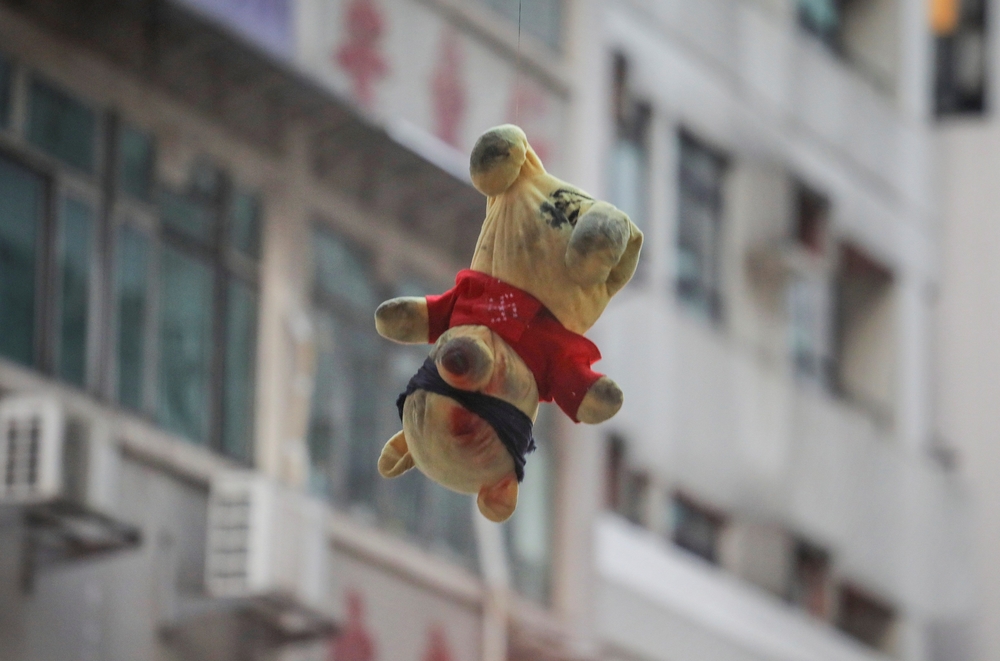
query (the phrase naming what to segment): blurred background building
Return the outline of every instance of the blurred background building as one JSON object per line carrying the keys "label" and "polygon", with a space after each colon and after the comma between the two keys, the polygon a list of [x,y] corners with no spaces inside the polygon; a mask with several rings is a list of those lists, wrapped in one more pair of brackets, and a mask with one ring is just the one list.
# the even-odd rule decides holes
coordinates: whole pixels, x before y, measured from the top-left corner
{"label": "blurred background building", "polygon": [[[1000,655],[1000,575],[990,561],[1000,535],[992,409],[990,183],[997,133],[981,120],[988,102],[985,1],[873,0],[5,0],[0,3],[0,603],[0,657],[3,661],[247,659],[350,661],[702,661],[714,659],[963,661]],[[591,333],[627,397],[620,415],[600,427],[575,426],[543,406],[517,513],[501,527],[483,521],[469,498],[440,489],[414,472],[389,482],[376,475],[378,451],[400,425],[392,402],[426,355],[426,348],[393,346],[375,335],[371,313],[385,297],[442,292],[470,258],[485,206],[467,178],[467,155],[481,131],[506,121],[521,124],[549,170],[624,209],[647,234],[639,271]]]}

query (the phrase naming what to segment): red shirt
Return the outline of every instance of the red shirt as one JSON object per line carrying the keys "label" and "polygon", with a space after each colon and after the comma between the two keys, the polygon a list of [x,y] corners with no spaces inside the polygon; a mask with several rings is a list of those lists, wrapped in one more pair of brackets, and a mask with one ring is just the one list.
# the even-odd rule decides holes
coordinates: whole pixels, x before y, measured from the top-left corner
{"label": "red shirt", "polygon": [[465,325],[483,325],[496,332],[524,361],[534,375],[541,402],[553,401],[577,423],[576,413],[586,392],[602,376],[590,368],[601,356],[597,347],[588,339],[565,328],[543,304],[528,293],[487,274],[466,269],[457,274],[455,287],[441,295],[427,296],[429,319],[429,340],[432,344],[449,328]]}

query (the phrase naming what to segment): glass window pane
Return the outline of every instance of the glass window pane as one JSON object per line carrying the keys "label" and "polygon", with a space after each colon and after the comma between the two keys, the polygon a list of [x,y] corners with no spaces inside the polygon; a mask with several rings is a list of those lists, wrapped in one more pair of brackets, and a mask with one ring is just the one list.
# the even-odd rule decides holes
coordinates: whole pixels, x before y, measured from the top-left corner
{"label": "glass window pane", "polygon": [[60,218],[60,236],[57,261],[59,272],[60,298],[59,317],[60,325],[59,334],[58,373],[62,379],[79,386],[85,385],[88,316],[90,287],[89,280],[93,210],[87,203],[73,198],[66,198],[63,202]]}
{"label": "glass window pane", "polygon": [[97,122],[95,112],[69,95],[39,80],[33,80],[31,87],[28,127],[28,140],[37,147],[68,164],[90,173],[94,169]]}
{"label": "glass window pane", "polygon": [[212,336],[213,275],[207,265],[166,245],[162,252],[159,285],[160,301],[158,420],[166,428],[199,443],[205,443],[208,438]]}
{"label": "glass window pane", "polygon": [[537,449],[529,457],[524,479],[519,488],[518,506],[506,526],[507,538],[513,584],[520,593],[540,603],[547,603],[549,596],[552,543],[551,532],[553,524],[553,493],[555,470],[547,431],[551,423],[551,407],[542,406],[535,427]]}
{"label": "glass window pane", "polygon": [[154,147],[152,137],[126,124],[120,127],[118,138],[118,185],[123,192],[138,199],[146,201],[151,200],[154,159]]}
{"label": "glass window pane", "polygon": [[431,549],[465,566],[471,570],[475,570],[477,565],[477,550],[472,517],[474,513],[474,496],[453,492],[435,483],[427,481],[430,505],[429,510],[432,520]]}
{"label": "glass window pane", "polygon": [[378,341],[367,327],[356,326],[324,311],[318,311],[316,315],[317,337],[317,363],[309,437],[312,488],[338,501],[374,512],[376,504],[377,463],[381,445],[371,440],[380,437],[381,429],[379,411],[387,403],[379,386],[379,364]]}
{"label": "glass window pane", "polygon": [[320,291],[326,294],[356,305],[367,310],[373,308],[377,299],[372,283],[371,277],[363,257],[346,243],[331,233],[323,230],[317,230],[315,234],[315,252],[317,285]]}
{"label": "glass window pane", "polygon": [[834,46],[838,40],[840,24],[840,2],[836,0],[798,0],[800,22],[808,30],[823,40]]}
{"label": "glass window pane", "polygon": [[335,316],[323,311],[315,313],[317,354],[308,438],[310,461],[310,486],[313,491],[337,499],[343,491],[341,473],[338,469],[344,463],[350,431],[353,396],[348,345],[344,326]]}
{"label": "glass window pane", "polygon": [[5,128],[9,125],[10,112],[11,90],[13,69],[10,63],[7,59],[0,57],[0,128]]}
{"label": "glass window pane", "polygon": [[609,201],[629,216],[640,229],[646,229],[644,223],[646,179],[646,158],[642,146],[630,139],[618,139],[612,149],[611,170],[609,178],[610,190]]}
{"label": "glass window pane", "polygon": [[149,241],[143,234],[129,227],[123,227],[119,234],[116,273],[118,312],[117,346],[118,378],[118,399],[123,405],[136,410],[143,409],[145,350],[144,338],[147,310],[147,295]]}
{"label": "glass window pane", "polygon": [[225,372],[223,399],[223,453],[248,463],[252,460],[254,425],[254,414],[257,306],[257,296],[254,290],[240,281],[233,280],[229,283],[226,319]]}
{"label": "glass window pane", "polygon": [[35,295],[37,242],[44,202],[44,183],[42,178],[0,156],[0,318],[3,330],[0,334],[0,355],[25,365],[32,365],[34,361]]}
{"label": "glass window pane", "polygon": [[233,197],[230,212],[229,240],[231,246],[248,257],[255,259],[259,258],[260,228],[260,206],[257,197],[249,193],[237,192]]}
{"label": "glass window pane", "polygon": [[208,243],[212,241],[215,229],[215,216],[212,209],[201,203],[195,201],[188,196],[172,191],[165,190],[160,193],[160,210],[164,224],[202,242]]}

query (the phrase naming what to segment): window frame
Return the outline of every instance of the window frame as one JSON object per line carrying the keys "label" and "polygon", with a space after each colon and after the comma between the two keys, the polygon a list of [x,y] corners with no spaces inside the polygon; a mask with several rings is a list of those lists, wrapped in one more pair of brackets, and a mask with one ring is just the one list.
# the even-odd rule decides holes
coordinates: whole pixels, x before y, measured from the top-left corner
{"label": "window frame", "polygon": [[[726,206],[725,202],[728,172],[730,167],[730,158],[726,152],[681,126],[674,134],[677,144],[677,166],[674,175],[677,194],[676,206],[677,222],[672,243],[677,263],[684,248],[682,241],[685,212],[685,201],[692,191],[701,204],[707,202],[712,212],[712,224],[711,282],[706,284],[699,273],[697,297],[686,293],[679,266],[674,268],[672,287],[678,302],[682,308],[696,310],[713,325],[722,325],[724,318],[724,309],[722,273],[724,233],[726,228]],[[687,185],[690,175],[685,165],[684,153],[688,148],[694,148],[715,162],[718,175],[715,189],[704,194]]]}
{"label": "window frame", "polygon": [[[225,339],[229,285],[236,279],[253,293],[255,306],[253,355],[247,359],[253,375],[252,398],[256,398],[261,305],[261,256],[251,259],[229,244],[230,208],[235,191],[255,197],[257,245],[262,254],[265,244],[266,201],[257,188],[235,181],[229,166],[217,168],[222,177],[218,203],[212,208],[218,222],[208,246],[198,246],[172,235],[160,220],[156,132],[131,118],[124,119],[115,108],[106,107],[42,71],[23,64],[11,54],[0,52],[10,67],[10,89],[7,126],[0,127],[0,156],[37,177],[43,186],[36,241],[32,351],[28,369],[119,406],[119,340],[120,321],[118,276],[119,234],[126,226],[144,238],[148,247],[142,339],[142,396],[139,409],[127,409],[162,428],[156,417],[160,377],[159,330],[161,307],[159,279],[164,244],[205,262],[213,276],[208,394],[208,431],[205,439],[190,439],[243,465],[253,465],[257,434],[256,415],[251,422],[246,457],[227,453],[223,443],[225,362]],[[82,202],[90,209],[87,286],[87,311],[83,385],[67,380],[61,375],[62,287],[60,267],[64,205],[69,198]],[[29,139],[31,91],[36,81],[61,93],[93,113],[94,123],[92,171],[88,172],[48,152]],[[147,135],[151,139],[150,200],[141,200],[123,190],[119,174],[120,129],[124,125]]]}
{"label": "window frame", "polygon": [[[31,369],[92,394],[99,394],[103,376],[100,363],[104,294],[101,274],[106,271],[100,248],[105,227],[106,201],[103,190],[106,159],[107,113],[88,99],[49,77],[21,64],[18,59],[6,53],[0,53],[10,65],[11,77],[7,127],[0,127],[0,156],[42,179],[44,188],[36,251],[35,300],[35,323]],[[63,205],[68,198],[75,198],[88,205],[92,212],[92,235],[88,258],[92,266],[87,276],[88,294],[88,313],[84,354],[84,383],[80,384],[64,381],[60,375],[61,287],[58,261],[60,248]],[[29,140],[27,135],[30,106],[30,86],[35,79],[66,94],[94,113],[95,125],[94,146],[94,172],[88,173],[44,151]]]}

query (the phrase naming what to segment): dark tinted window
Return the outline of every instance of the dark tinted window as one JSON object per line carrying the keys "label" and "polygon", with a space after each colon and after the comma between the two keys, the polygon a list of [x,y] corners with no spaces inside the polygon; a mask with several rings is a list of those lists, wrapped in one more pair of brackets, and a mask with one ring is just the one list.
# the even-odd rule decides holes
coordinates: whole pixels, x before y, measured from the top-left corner
{"label": "dark tinted window", "polygon": [[87,172],[92,172],[95,164],[97,120],[94,111],[68,94],[38,79],[32,81],[28,122],[28,139],[33,145],[70,165]]}
{"label": "dark tinted window", "polygon": [[119,400],[123,405],[136,410],[143,409],[145,376],[145,332],[148,310],[148,276],[149,242],[145,235],[129,227],[123,227],[119,233],[117,247],[117,293],[118,315],[117,344],[118,390]]}
{"label": "dark tinted window", "polygon": [[223,450],[225,454],[249,463],[252,459],[254,425],[253,424],[255,381],[257,311],[257,297],[254,289],[235,279],[229,283],[227,296],[225,358],[225,380],[223,392]]}
{"label": "dark tinted window", "polygon": [[209,389],[212,343],[213,276],[209,266],[170,247],[164,247],[161,254],[161,265],[159,285],[160,301],[158,420],[167,429],[202,444],[208,441],[210,404]]}
{"label": "dark tinted window", "polygon": [[231,246],[246,256],[255,259],[259,258],[260,248],[260,216],[259,201],[256,196],[245,192],[237,192],[233,195],[229,215],[229,241]]}
{"label": "dark tinted window", "polygon": [[0,334],[0,355],[25,365],[32,365],[34,361],[34,347],[37,247],[44,204],[44,182],[40,177],[0,156],[0,314],[3,330]]}
{"label": "dark tinted window", "polygon": [[150,200],[152,196],[154,160],[154,147],[152,137],[126,124],[120,126],[118,134],[117,177],[118,186],[123,193],[144,201]]}
{"label": "dark tinted window", "polygon": [[60,292],[59,321],[59,348],[58,373],[64,380],[79,386],[85,386],[88,314],[90,290],[91,246],[93,231],[93,210],[89,204],[73,198],[67,198],[63,202],[60,218],[60,236],[57,261]]}
{"label": "dark tinted window", "polygon": [[11,92],[13,73],[13,68],[9,61],[0,55],[0,128],[5,128],[9,125],[11,97]]}
{"label": "dark tinted window", "polygon": [[690,136],[682,134],[680,144],[678,230],[677,239],[677,291],[683,301],[709,318],[719,319],[721,312],[720,272],[723,190],[725,162],[722,156]]}

